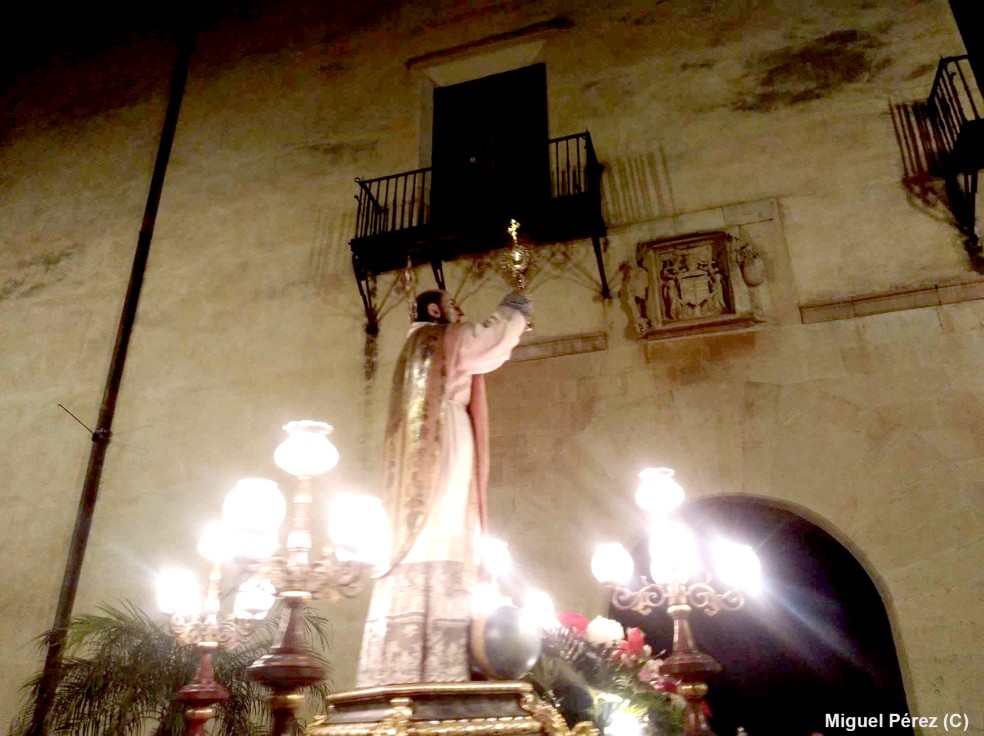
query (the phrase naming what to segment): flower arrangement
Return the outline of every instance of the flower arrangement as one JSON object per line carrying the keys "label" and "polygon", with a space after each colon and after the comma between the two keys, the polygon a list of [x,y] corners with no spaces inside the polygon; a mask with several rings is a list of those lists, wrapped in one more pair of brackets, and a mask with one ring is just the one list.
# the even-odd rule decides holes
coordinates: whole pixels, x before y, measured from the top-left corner
{"label": "flower arrangement", "polygon": [[686,701],[678,694],[676,681],[660,674],[661,660],[652,656],[652,650],[639,628],[625,629],[616,621],[598,616],[591,620],[577,613],[561,612],[556,615],[560,626],[543,632],[543,653],[530,678],[541,692],[552,699],[570,723],[590,719],[608,736],[676,736],[682,733]]}

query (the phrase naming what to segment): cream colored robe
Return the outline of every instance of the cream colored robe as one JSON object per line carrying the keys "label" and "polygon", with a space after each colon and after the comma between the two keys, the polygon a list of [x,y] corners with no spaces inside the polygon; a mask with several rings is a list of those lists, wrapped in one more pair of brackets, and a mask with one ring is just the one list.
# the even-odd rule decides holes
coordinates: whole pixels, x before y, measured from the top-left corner
{"label": "cream colored robe", "polygon": [[[470,571],[474,569],[475,541],[479,532],[475,477],[475,441],[468,409],[471,398],[473,376],[490,372],[505,363],[526,327],[526,317],[515,309],[502,305],[483,324],[461,323],[444,328],[455,333],[447,336],[443,344],[453,346],[453,355],[444,355],[444,394],[441,399],[439,459],[427,514],[404,559],[385,577],[376,582],[363,639],[357,679],[358,687],[421,681],[461,681],[469,679],[467,641],[470,618]],[[416,323],[410,328],[412,334],[429,323]]]}

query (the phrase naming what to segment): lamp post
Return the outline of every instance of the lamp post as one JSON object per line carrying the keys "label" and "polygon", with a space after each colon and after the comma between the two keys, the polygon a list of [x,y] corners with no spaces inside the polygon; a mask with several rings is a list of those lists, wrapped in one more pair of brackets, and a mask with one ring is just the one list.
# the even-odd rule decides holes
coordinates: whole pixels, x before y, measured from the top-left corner
{"label": "lamp post", "polygon": [[284,604],[278,637],[271,651],[249,666],[247,676],[270,689],[269,701],[272,714],[272,736],[285,736],[292,731],[297,708],[303,700],[302,690],[324,678],[325,670],[306,645],[301,629],[301,608],[313,598],[334,601],[361,592],[365,569],[387,552],[381,533],[386,526],[384,511],[378,499],[350,494],[337,495],[331,507],[329,533],[332,540],[317,560],[312,561],[312,478],[328,472],[336,466],[340,455],[328,437],[333,427],[323,422],[306,420],[289,422],[284,428],[288,436],[273,453],[276,464],[296,479],[283,554],[273,555],[287,503],[275,482],[262,479],[246,479],[231,490],[223,505],[223,519],[246,552],[248,579],[255,585],[269,584]]}
{"label": "lamp post", "polygon": [[611,603],[616,609],[647,615],[657,608],[665,607],[673,622],[672,653],[664,660],[659,672],[678,678],[681,684],[679,692],[686,700],[685,735],[690,736],[713,736],[705,715],[706,680],[722,669],[717,660],[697,648],[690,624],[690,614],[695,608],[712,617],[722,611],[739,610],[745,603],[745,591],[756,591],[760,584],[760,563],[754,551],[748,546],[724,541],[717,542],[712,551],[717,578],[729,587],[721,593],[710,582],[710,575],[701,572],[701,555],[693,536],[686,526],[673,518],[672,511],[684,501],[684,490],[673,479],[674,471],[667,468],[649,468],[640,472],[640,483],[636,493],[636,503],[649,514],[650,578],[635,575],[632,555],[620,544],[600,544],[592,559],[592,572],[598,581],[611,587]]}

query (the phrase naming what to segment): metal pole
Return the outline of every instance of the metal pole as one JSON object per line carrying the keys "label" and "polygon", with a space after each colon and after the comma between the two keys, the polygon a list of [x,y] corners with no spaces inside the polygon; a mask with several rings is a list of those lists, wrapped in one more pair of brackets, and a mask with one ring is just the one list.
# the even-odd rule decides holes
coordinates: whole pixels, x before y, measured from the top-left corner
{"label": "metal pole", "polygon": [[43,673],[37,689],[29,736],[45,736],[47,718],[60,677],[60,668],[67,630],[72,614],[95,507],[106,454],[111,437],[111,429],[130,339],[134,323],[165,176],[187,78],[194,36],[191,24],[186,21],[177,30],[175,63],[171,79],[170,94],[144,213],[103,395],[96,428],[91,435],[92,444],[53,625],[48,643]]}

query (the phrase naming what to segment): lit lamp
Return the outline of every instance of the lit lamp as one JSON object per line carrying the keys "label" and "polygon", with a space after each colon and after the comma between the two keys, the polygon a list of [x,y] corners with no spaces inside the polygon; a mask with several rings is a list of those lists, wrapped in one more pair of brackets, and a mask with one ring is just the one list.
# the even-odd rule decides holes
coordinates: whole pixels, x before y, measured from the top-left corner
{"label": "lit lamp", "polygon": [[663,662],[661,673],[676,677],[682,683],[679,692],[687,701],[685,732],[688,736],[713,736],[704,711],[707,677],[721,670],[721,664],[697,648],[689,621],[691,609],[703,610],[706,615],[714,615],[723,610],[737,610],[745,604],[744,591],[753,592],[759,589],[761,580],[759,559],[750,546],[721,541],[713,545],[712,554],[718,579],[730,588],[721,594],[708,582],[709,576],[701,573],[701,558],[695,538],[684,524],[671,518],[671,512],[683,502],[685,494],[681,486],[673,480],[674,471],[667,468],[648,468],[640,473],[640,483],[636,493],[636,502],[649,514],[650,524],[649,548],[651,563],[649,578],[637,576],[641,585],[636,589],[627,587],[636,576],[631,554],[620,544],[605,544],[598,547],[592,560],[592,572],[598,581],[612,588],[611,601],[616,608],[647,615],[657,608],[665,606],[674,626],[672,652]]}
{"label": "lit lamp", "polygon": [[195,573],[187,570],[173,569],[162,572],[157,579],[157,595],[159,608],[165,613],[171,614],[170,627],[181,645],[196,645],[199,656],[194,680],[179,690],[177,700],[185,706],[186,735],[200,736],[214,713],[214,706],[227,700],[230,693],[214,679],[213,653],[219,648],[235,646],[253,630],[256,620],[264,617],[275,600],[272,589],[240,591],[236,598],[233,615],[222,618],[220,602],[221,563],[235,553],[233,541],[223,524],[215,522],[207,524],[197,550],[212,563],[206,595],[203,602]]}
{"label": "lit lamp", "polygon": [[[283,427],[288,436],[273,453],[276,465],[296,478],[284,556],[275,555],[281,522],[286,515],[287,503],[276,483],[262,479],[248,479],[238,482],[223,503],[223,514],[240,557],[245,558],[250,576],[242,588],[255,598],[261,598],[259,591],[272,589],[286,604],[277,640],[271,651],[249,666],[247,676],[269,688],[274,736],[292,733],[296,709],[303,700],[302,690],[324,678],[326,671],[306,646],[301,630],[301,607],[311,599],[337,600],[360,593],[365,568],[385,558],[385,517],[380,500],[352,494],[339,495],[332,504],[329,528],[332,544],[326,546],[318,560],[312,561],[311,479],[335,468],[340,455],[328,437],[333,428],[322,421],[292,421]],[[256,606],[260,603],[249,598],[242,606]]]}

